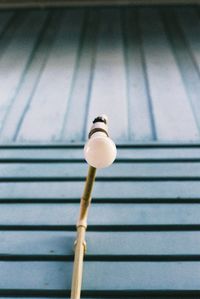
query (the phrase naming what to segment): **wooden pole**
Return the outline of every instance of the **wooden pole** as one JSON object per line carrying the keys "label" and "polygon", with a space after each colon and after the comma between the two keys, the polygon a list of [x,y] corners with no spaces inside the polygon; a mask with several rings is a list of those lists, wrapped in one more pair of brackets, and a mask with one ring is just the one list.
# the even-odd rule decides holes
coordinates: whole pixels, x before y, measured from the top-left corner
{"label": "wooden pole", "polygon": [[80,299],[82,281],[83,265],[84,253],[85,255],[86,249],[85,234],[87,227],[87,220],[88,212],[91,200],[91,196],[93,185],[95,180],[96,168],[89,166],[88,174],[86,180],[83,195],[81,199],[80,208],[80,213],[79,218],[77,224],[77,238],[75,242],[75,252],[74,263],[72,280],[71,295],[71,299]]}

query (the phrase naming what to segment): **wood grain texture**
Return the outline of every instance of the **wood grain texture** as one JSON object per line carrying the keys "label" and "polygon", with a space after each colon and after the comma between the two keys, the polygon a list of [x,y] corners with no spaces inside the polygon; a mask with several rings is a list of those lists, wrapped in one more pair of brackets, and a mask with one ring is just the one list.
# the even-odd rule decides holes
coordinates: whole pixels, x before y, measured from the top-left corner
{"label": "wood grain texture", "polygon": [[[129,226],[145,225],[147,226],[154,225],[156,226],[161,225],[173,225],[199,225],[199,216],[200,204],[194,204],[138,204],[107,204],[93,204],[89,212],[88,225],[95,226],[95,225],[103,227],[106,226],[123,226],[125,230],[129,230]],[[1,214],[0,223],[1,227],[14,226],[32,226],[39,227],[46,226],[52,228],[58,226],[67,227],[75,229],[75,226],[79,210],[79,203],[68,204],[50,203],[43,204],[37,203],[23,204],[19,203],[11,204],[5,203],[1,205],[0,216]]]}
{"label": "wood grain texture", "polygon": [[[199,255],[200,237],[200,232],[196,231],[191,232],[189,231],[170,231],[163,232],[155,231],[151,232],[145,231],[103,232],[94,232],[88,231],[86,235],[87,247],[87,252],[86,259],[91,258],[108,260],[111,257],[118,257],[122,259],[126,258],[126,256],[133,257],[144,255],[151,260],[151,254],[155,257],[158,255],[164,256],[170,256],[175,258],[178,256],[187,256],[192,258],[193,255]],[[75,237],[75,231],[0,231],[0,259],[12,257],[31,258],[39,259],[40,257],[53,259],[66,257],[72,259],[74,253],[73,248],[73,244]]]}

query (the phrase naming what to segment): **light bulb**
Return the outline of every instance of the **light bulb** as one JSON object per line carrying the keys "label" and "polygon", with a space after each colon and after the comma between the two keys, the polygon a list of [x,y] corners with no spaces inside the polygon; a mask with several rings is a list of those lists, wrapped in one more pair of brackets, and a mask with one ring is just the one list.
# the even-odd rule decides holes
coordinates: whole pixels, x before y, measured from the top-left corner
{"label": "light bulb", "polygon": [[104,132],[95,132],[91,137],[85,145],[84,150],[84,155],[86,160],[88,164],[96,168],[103,168],[107,167],[112,164],[116,157],[117,152],[115,144]]}

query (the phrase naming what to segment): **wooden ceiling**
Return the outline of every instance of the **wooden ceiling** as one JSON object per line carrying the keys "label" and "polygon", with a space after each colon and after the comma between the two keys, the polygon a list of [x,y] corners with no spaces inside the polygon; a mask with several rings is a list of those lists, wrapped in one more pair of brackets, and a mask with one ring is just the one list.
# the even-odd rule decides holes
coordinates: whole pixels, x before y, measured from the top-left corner
{"label": "wooden ceiling", "polygon": [[200,45],[199,41],[200,31],[200,20],[197,8],[178,7],[150,8],[145,7],[104,8],[34,9],[3,10],[0,14],[0,143],[55,142],[79,142],[87,139],[87,135],[93,119],[99,114],[108,114],[110,134],[116,142],[155,141],[191,141],[200,140],[200,104],[199,100],[200,88]]}

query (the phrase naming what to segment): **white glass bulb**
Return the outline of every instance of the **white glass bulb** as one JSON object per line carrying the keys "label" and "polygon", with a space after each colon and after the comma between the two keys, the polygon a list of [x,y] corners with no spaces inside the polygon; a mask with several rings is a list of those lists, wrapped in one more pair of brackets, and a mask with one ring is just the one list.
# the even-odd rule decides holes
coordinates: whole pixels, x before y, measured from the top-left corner
{"label": "white glass bulb", "polygon": [[95,133],[94,133],[85,145],[84,150],[84,155],[86,160],[88,164],[96,168],[103,168],[107,167],[112,164],[116,157],[117,152],[115,144],[110,138],[105,135],[105,133],[99,132]]}

